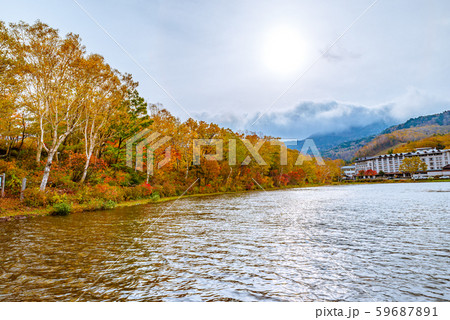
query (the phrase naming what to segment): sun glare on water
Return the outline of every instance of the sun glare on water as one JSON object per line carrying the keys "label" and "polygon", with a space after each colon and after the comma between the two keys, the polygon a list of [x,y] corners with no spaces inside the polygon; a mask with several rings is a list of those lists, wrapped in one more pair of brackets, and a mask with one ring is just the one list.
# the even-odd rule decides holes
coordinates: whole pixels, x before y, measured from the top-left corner
{"label": "sun glare on water", "polygon": [[292,28],[286,27],[279,27],[270,31],[266,37],[263,50],[263,60],[266,67],[275,73],[282,75],[287,75],[294,72],[298,72],[305,61],[306,55],[306,46],[299,32]]}

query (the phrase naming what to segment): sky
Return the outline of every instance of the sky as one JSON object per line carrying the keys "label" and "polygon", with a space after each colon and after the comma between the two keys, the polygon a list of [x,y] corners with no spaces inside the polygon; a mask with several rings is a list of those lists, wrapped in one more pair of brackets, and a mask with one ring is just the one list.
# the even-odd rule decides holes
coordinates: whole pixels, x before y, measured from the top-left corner
{"label": "sky", "polygon": [[353,126],[364,126],[380,120],[390,123],[397,123],[412,117],[450,110],[450,1],[386,0],[263,1],[213,1],[75,0],[8,1],[0,0],[0,20],[7,22],[23,21],[32,23],[38,19],[60,30],[62,35],[72,32],[80,35],[87,51],[103,55],[109,64],[123,73],[131,73],[139,83],[139,93],[150,103],[160,103],[183,121],[189,117],[212,122],[237,130],[248,130],[286,138],[303,138],[315,133],[338,132]]}

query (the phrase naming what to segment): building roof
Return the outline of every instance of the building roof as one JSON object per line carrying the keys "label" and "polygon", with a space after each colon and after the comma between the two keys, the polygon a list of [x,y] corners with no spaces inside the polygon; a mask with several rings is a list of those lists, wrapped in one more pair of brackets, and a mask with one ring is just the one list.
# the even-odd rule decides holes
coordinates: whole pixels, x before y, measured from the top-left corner
{"label": "building roof", "polygon": [[378,158],[389,158],[403,156],[408,157],[419,156],[424,155],[439,154],[443,152],[449,152],[450,150],[450,149],[445,149],[441,150],[434,148],[427,147],[425,148],[417,148],[417,150],[413,152],[398,153],[392,154],[387,154],[376,156],[360,158],[359,158],[354,162],[360,162]]}
{"label": "building roof", "polygon": [[413,152],[406,153],[406,155],[421,155],[434,154],[441,153],[444,151],[450,150],[448,149],[444,150],[440,150],[433,148],[427,148],[429,149],[421,148],[417,148],[417,150]]}

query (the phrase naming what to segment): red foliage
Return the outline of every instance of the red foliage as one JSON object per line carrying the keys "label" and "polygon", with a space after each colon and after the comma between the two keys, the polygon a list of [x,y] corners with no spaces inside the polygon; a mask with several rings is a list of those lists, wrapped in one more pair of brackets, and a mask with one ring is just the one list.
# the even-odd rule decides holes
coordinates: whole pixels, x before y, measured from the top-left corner
{"label": "red foliage", "polygon": [[377,175],[377,172],[374,170],[369,169],[365,171],[364,174],[366,176],[373,176]]}
{"label": "red foliage", "polygon": [[108,184],[102,183],[103,184],[98,184],[92,188],[92,196],[97,199],[110,200],[112,200],[116,202],[119,202],[123,200],[123,189],[119,187],[115,186],[112,186]]}
{"label": "red foliage", "polygon": [[290,178],[289,180],[289,184],[296,185],[300,184],[301,183],[305,180],[306,176],[306,174],[303,169],[299,168],[298,170],[290,172],[288,174]]}
{"label": "red foliage", "polygon": [[[79,153],[75,153],[71,151],[67,151],[68,156],[68,160],[65,169],[73,172],[72,180],[77,181],[82,178],[81,177],[83,173],[84,167],[86,163],[86,155]],[[98,158],[93,155],[90,161],[89,170],[90,172],[95,171],[101,171],[107,169],[108,165],[103,159]]]}
{"label": "red foliage", "polygon": [[252,190],[253,189],[255,184],[252,182],[250,182],[245,186],[246,190]]}
{"label": "red foliage", "polygon": [[280,187],[281,186],[287,186],[290,181],[290,176],[287,174],[283,174],[278,176],[277,175],[276,179]]}
{"label": "red foliage", "polygon": [[147,195],[150,195],[153,191],[153,189],[151,185],[147,183],[143,183],[142,186],[143,188],[147,190]]}
{"label": "red foliage", "polygon": [[200,193],[214,193],[216,190],[210,185],[212,184],[206,184],[205,186],[201,186],[199,189]]}

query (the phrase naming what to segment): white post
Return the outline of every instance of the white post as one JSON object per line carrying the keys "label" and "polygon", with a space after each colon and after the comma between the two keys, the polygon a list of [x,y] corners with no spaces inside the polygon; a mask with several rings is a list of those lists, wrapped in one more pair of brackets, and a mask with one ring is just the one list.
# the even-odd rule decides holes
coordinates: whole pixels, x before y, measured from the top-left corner
{"label": "white post", "polygon": [[24,192],[26,188],[26,183],[27,179],[25,178],[23,178],[22,183],[21,191],[20,196],[20,201],[23,201],[24,193]]}
{"label": "white post", "polygon": [[5,174],[4,172],[1,176],[1,196],[3,199],[5,195],[4,191],[5,185]]}

